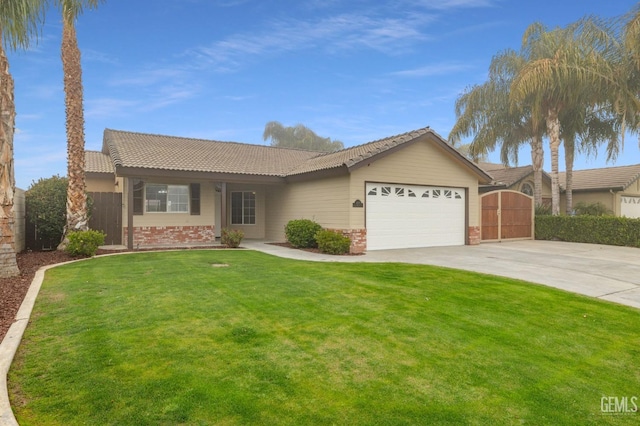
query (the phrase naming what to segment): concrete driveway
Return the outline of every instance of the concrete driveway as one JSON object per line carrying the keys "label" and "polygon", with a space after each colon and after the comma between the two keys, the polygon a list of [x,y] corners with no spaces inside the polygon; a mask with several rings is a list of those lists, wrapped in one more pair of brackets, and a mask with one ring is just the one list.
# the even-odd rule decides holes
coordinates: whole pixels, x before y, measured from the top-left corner
{"label": "concrete driveway", "polygon": [[524,280],[549,286],[630,306],[640,309],[640,249],[589,244],[526,240],[522,241],[495,243],[486,243],[476,246],[441,247],[372,251],[362,256],[334,256],[317,254],[275,246],[255,241],[245,241],[242,246],[285,257],[317,261],[376,262],[400,262],[435,265],[491,274]]}

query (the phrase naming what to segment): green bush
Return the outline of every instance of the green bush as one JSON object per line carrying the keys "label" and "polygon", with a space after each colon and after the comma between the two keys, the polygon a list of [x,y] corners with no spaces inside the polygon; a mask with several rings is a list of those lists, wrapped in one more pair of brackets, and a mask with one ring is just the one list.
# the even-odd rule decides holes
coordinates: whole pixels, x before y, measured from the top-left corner
{"label": "green bush", "polygon": [[599,202],[589,203],[581,202],[574,205],[574,211],[576,215],[585,215],[600,216],[611,215],[611,212],[603,203]]}
{"label": "green bush", "polygon": [[60,242],[66,222],[66,204],[68,180],[66,177],[61,177],[57,175],[47,179],[40,179],[32,184],[25,193],[25,200],[27,220],[36,227],[38,239],[42,241],[50,241],[56,244]]}
{"label": "green bush", "polygon": [[537,204],[535,207],[535,215],[551,215],[552,213],[551,206],[547,204]]}
{"label": "green bush", "polygon": [[221,235],[221,243],[229,248],[235,248],[239,247],[241,242],[244,237],[244,231],[238,230],[223,228]]}
{"label": "green bush", "polygon": [[535,216],[535,238],[539,240],[558,240],[570,242],[575,242],[622,246],[640,247],[640,219],[634,219],[622,217],[581,215],[577,216]]}
{"label": "green bush", "polygon": [[315,239],[317,243],[319,250],[324,253],[336,255],[341,255],[349,252],[351,244],[350,238],[345,236],[338,232],[329,230],[320,230],[315,235]]}
{"label": "green bush", "polygon": [[297,219],[289,221],[285,227],[285,233],[287,241],[293,246],[297,248],[314,248],[318,246],[315,239],[316,233],[322,229],[321,225],[309,219]]}
{"label": "green bush", "polygon": [[69,242],[65,248],[66,252],[73,256],[79,256],[90,257],[95,255],[99,246],[103,245],[105,240],[105,235],[102,231],[89,230],[87,231],[75,231],[68,234],[68,238]]}

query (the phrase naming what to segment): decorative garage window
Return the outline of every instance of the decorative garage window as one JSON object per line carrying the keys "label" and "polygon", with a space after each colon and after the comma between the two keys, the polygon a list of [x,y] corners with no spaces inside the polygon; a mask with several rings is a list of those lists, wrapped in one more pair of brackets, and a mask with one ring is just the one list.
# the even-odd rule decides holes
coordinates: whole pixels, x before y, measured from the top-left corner
{"label": "decorative garage window", "polygon": [[429,198],[430,196],[430,192],[431,191],[427,190],[423,192],[422,197],[423,198]]}
{"label": "decorative garage window", "polygon": [[387,186],[383,187],[381,187],[381,195],[384,196],[389,196],[391,193],[391,187]]}
{"label": "decorative garage window", "polygon": [[416,197],[416,196],[415,192],[409,189],[407,191],[408,193],[408,197]]}
{"label": "decorative garage window", "polygon": [[189,210],[189,185],[147,184],[145,189],[145,202],[146,212],[187,213]]}
{"label": "decorative garage window", "polygon": [[256,223],[256,193],[253,191],[245,191],[241,192],[231,192],[231,223],[235,225],[252,225]]}
{"label": "decorative garage window", "polygon": [[368,193],[368,195],[375,196],[377,195],[377,188],[372,188]]}
{"label": "decorative garage window", "polygon": [[395,191],[396,196],[403,197],[405,194],[405,189],[402,187],[397,187],[396,186]]}
{"label": "decorative garage window", "polygon": [[[378,196],[378,195],[386,197],[393,195],[397,197],[406,197],[417,198],[418,196],[415,191],[407,187],[396,186],[392,187],[388,186],[384,186],[380,187],[374,187],[370,188],[367,194],[369,196]],[[420,196],[422,198],[430,198],[463,199],[462,193],[460,191],[449,189],[427,189],[429,190],[424,190]]]}
{"label": "decorative garage window", "polygon": [[434,198],[440,198],[441,194],[441,190],[439,189],[435,189],[432,191],[433,197]]}
{"label": "decorative garage window", "polygon": [[533,196],[534,192],[533,186],[528,182],[526,182],[522,184],[520,191],[525,194],[531,196]]}

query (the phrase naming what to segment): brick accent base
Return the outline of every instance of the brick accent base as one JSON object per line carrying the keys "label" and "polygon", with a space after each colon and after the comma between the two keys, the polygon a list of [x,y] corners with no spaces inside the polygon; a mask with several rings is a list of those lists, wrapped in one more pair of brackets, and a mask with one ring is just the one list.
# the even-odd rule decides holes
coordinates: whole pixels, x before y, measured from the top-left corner
{"label": "brick accent base", "polygon": [[470,226],[468,229],[468,237],[469,245],[479,245],[481,241],[481,231],[479,226]]}
{"label": "brick accent base", "polygon": [[343,235],[348,237],[351,239],[350,254],[363,254],[366,250],[366,229],[333,229],[331,230],[339,232]]}
{"label": "brick accent base", "polygon": [[[134,248],[153,246],[183,246],[192,244],[196,245],[205,244],[213,244],[215,241],[215,230],[214,226],[151,226],[147,227],[134,227]],[[128,230],[125,226],[124,230],[125,240]]]}

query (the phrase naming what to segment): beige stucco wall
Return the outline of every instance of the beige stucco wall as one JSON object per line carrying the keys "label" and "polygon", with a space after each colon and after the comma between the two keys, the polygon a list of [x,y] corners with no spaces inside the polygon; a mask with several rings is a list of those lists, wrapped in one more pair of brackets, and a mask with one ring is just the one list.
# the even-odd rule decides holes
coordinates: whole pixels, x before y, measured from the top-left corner
{"label": "beige stucco wall", "polygon": [[265,237],[272,240],[284,241],[284,227],[289,220],[298,219],[312,219],[327,228],[344,229],[349,228],[349,175],[273,186],[269,187],[266,196],[266,204],[267,216]]}
{"label": "beige stucco wall", "polygon": [[[146,212],[142,215],[133,215],[133,224],[135,227],[154,226],[213,226],[215,215],[215,203],[214,199],[215,189],[215,184],[211,182],[184,180],[172,180],[156,178],[144,179],[145,183],[157,184],[188,185],[191,183],[201,183],[201,210],[200,215],[192,215],[189,213],[148,213]],[[128,221],[127,212],[128,210],[128,200],[126,196],[123,196],[123,227],[128,227]]]}
{"label": "beige stucco wall", "polygon": [[123,192],[123,178],[117,178],[113,175],[107,174],[98,176],[98,175],[87,176],[86,181],[86,192]]}
{"label": "beige stucco wall", "polygon": [[366,208],[352,208],[352,203],[357,199],[365,203],[365,182],[381,182],[468,188],[469,226],[480,226],[478,186],[478,177],[443,149],[425,138],[425,140],[418,141],[394,153],[355,170],[351,174],[348,205],[349,209],[349,224],[351,229],[365,228],[365,214]]}
{"label": "beige stucco wall", "polygon": [[[614,215],[619,216],[621,215],[621,196],[640,196],[640,180],[636,180],[623,191],[611,191],[607,190],[588,192],[573,192],[573,206],[581,202],[588,204],[599,202],[606,206]],[[564,215],[566,208],[566,193],[561,193],[560,205],[561,211]]]}

